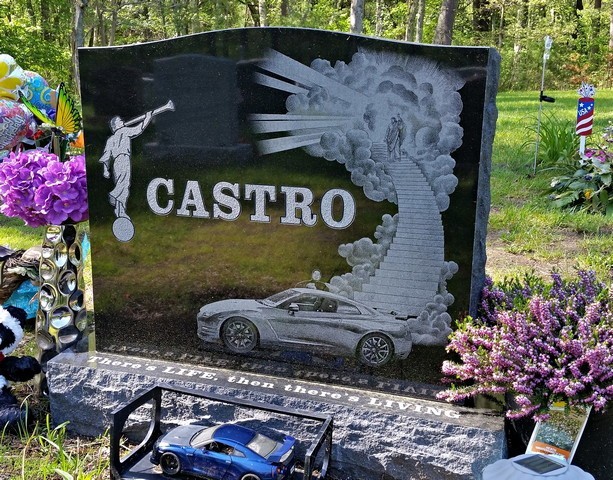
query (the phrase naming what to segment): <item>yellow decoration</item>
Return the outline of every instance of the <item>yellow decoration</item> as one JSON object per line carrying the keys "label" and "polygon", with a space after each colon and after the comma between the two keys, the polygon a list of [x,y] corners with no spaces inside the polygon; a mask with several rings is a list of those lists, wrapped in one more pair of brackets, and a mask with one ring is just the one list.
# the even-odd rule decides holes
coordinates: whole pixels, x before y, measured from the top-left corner
{"label": "yellow decoration", "polygon": [[76,139],[72,142],[70,144],[72,147],[77,148],[83,149],[84,147],[84,138],[83,131],[81,130],[78,135]]}
{"label": "yellow decoration", "polygon": [[25,75],[23,70],[10,55],[4,54],[0,54],[0,98],[4,98],[12,100],[18,100],[18,89],[26,80]]}
{"label": "yellow decoration", "polygon": [[57,97],[57,103],[55,121],[51,119],[34,105],[22,94],[20,94],[20,100],[42,123],[47,124],[59,130],[65,134],[71,134],[80,132],[82,119],[74,100],[68,93],[63,82],[58,86]]}
{"label": "yellow decoration", "polygon": [[568,402],[563,401],[559,401],[553,403],[550,408],[553,411],[563,411],[566,409],[567,403]]}

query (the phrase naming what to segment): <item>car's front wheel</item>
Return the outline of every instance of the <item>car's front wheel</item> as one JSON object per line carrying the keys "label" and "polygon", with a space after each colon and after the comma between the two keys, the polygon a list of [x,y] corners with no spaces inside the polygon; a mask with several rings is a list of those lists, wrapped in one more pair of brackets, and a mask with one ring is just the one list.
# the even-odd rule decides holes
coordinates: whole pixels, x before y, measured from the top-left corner
{"label": "car's front wheel", "polygon": [[258,333],[257,329],[253,323],[246,319],[238,317],[234,317],[227,320],[222,326],[221,333],[222,341],[227,348],[236,353],[247,353],[251,351],[257,346],[258,340]]}
{"label": "car's front wheel", "polygon": [[387,336],[377,333],[371,333],[362,338],[358,346],[358,359],[365,365],[372,367],[379,367],[388,363],[391,359],[393,355],[393,343]]}
{"label": "car's front wheel", "polygon": [[247,473],[249,474],[245,474],[242,478],[241,476],[241,480],[260,480],[260,477],[252,473]]}
{"label": "car's front wheel", "polygon": [[175,454],[170,452],[166,452],[161,456],[160,461],[160,466],[164,474],[171,476],[176,475],[180,472],[181,468],[180,460]]}

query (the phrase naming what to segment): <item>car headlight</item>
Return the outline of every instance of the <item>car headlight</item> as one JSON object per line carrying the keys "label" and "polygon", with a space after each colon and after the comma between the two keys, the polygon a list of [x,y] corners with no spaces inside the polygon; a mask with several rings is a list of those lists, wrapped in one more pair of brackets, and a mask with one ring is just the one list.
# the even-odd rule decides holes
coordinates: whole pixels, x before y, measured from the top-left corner
{"label": "car headlight", "polygon": [[293,447],[281,457],[280,462],[281,463],[285,464],[291,458],[294,453],[294,447]]}

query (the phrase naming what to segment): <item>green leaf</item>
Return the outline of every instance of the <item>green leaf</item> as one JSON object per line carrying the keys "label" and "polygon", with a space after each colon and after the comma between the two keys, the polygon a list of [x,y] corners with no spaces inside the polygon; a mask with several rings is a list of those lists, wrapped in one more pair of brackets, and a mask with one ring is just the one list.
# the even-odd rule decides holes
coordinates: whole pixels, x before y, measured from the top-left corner
{"label": "green leaf", "polygon": [[607,191],[606,190],[602,190],[599,194],[599,198],[601,205],[601,209],[605,210],[608,206],[609,200],[609,196]]}
{"label": "green leaf", "polygon": [[74,479],[73,475],[58,468],[55,468],[54,471],[56,473],[66,480],[74,480]]}
{"label": "green leaf", "polygon": [[560,195],[551,203],[558,208],[562,208],[571,205],[579,199],[579,192],[568,192]]}

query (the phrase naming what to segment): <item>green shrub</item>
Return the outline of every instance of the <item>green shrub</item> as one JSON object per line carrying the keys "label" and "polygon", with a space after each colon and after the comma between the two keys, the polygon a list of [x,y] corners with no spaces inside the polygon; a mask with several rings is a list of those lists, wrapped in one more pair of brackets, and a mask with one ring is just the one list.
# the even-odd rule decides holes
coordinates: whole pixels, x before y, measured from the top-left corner
{"label": "green shrub", "polygon": [[537,125],[526,127],[528,131],[532,132],[537,138],[533,141],[526,142],[526,145],[534,145],[538,141],[538,148],[537,165],[549,167],[554,166],[573,158],[579,147],[579,137],[576,135],[574,122],[570,120],[561,120],[553,114],[545,114],[540,126]]}
{"label": "green shrub", "polygon": [[576,154],[574,164],[576,168],[572,171],[552,179],[551,186],[551,199],[556,207],[587,211],[591,213],[602,213],[608,215],[613,215],[613,189],[612,185],[613,173],[613,153],[608,150],[609,144],[613,143],[613,126],[608,126],[603,135],[605,142],[603,146],[586,150],[583,158]]}

